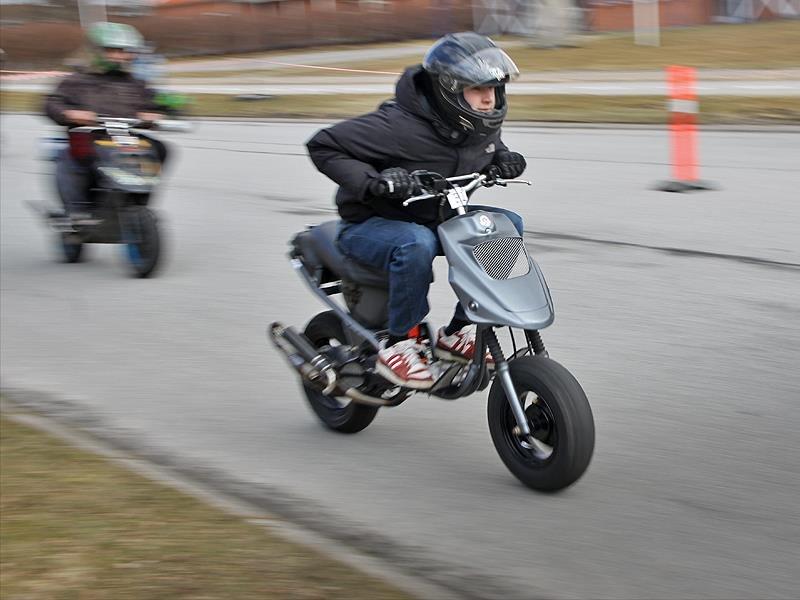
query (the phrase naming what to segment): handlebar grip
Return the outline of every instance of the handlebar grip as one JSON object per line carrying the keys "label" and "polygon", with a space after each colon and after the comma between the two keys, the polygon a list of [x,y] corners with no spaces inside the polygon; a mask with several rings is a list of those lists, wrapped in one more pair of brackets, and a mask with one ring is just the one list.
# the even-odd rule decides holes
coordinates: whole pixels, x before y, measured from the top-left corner
{"label": "handlebar grip", "polygon": [[486,169],[485,173],[490,181],[491,180],[502,179],[502,172],[499,166],[492,164]]}

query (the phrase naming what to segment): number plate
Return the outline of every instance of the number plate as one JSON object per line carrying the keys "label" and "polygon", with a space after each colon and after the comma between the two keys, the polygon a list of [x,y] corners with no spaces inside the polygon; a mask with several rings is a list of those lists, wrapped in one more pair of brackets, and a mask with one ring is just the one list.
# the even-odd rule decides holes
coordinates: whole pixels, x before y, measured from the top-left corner
{"label": "number plate", "polygon": [[467,194],[461,187],[456,187],[448,191],[447,195],[447,199],[451,208],[454,210],[456,210],[461,207],[466,207],[468,204],[468,198]]}

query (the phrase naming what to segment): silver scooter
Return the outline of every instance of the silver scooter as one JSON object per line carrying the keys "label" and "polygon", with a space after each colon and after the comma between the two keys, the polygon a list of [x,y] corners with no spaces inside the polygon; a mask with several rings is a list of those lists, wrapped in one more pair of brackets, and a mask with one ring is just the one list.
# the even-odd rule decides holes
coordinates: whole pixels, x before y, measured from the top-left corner
{"label": "silver scooter", "polygon": [[[405,204],[435,198],[453,215],[438,226],[438,235],[449,266],[449,281],[469,319],[477,325],[475,358],[469,363],[438,359],[432,350],[436,342],[436,331],[426,322],[415,334],[424,351],[437,380],[425,393],[447,400],[459,399],[491,385],[488,397],[488,423],[495,448],[508,469],[524,484],[539,491],[557,491],[570,485],[582,476],[591,461],[594,445],[594,423],[590,405],[581,386],[568,370],[548,356],[539,331],[554,322],[553,302],[541,270],[529,254],[517,230],[505,215],[481,210],[467,211],[470,194],[481,187],[531,182],[498,179],[491,174],[474,173],[446,179],[435,173],[419,171],[412,173],[422,194],[408,199]],[[294,268],[311,289],[331,309],[313,317],[302,332],[276,322],[269,328],[269,336],[301,377],[307,401],[326,427],[346,434],[360,431],[371,423],[380,407],[398,406],[416,391],[388,381],[375,372],[377,353],[388,334],[388,274],[345,258],[337,248],[338,221],[330,221],[298,233],[291,242],[290,260]],[[502,348],[496,330],[508,327],[509,334],[505,341],[510,354]],[[494,362],[494,369],[487,365],[487,349]],[[341,294],[345,306],[332,298]]]}

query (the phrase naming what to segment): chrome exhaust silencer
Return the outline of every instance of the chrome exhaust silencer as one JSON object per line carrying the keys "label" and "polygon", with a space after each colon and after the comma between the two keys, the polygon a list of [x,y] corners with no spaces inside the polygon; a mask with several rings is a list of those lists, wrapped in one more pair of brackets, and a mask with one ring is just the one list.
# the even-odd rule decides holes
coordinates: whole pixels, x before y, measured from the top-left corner
{"label": "chrome exhaust silencer", "polygon": [[285,354],[291,366],[300,373],[302,377],[314,385],[322,388],[322,393],[329,396],[337,386],[337,378],[335,370],[325,357],[318,353],[314,347],[305,336],[290,327],[286,327],[275,321],[270,327],[269,334],[275,346]]}
{"label": "chrome exhaust silencer", "polygon": [[286,327],[276,322],[269,327],[269,336],[275,345],[287,358],[291,366],[306,380],[318,387],[322,388],[322,394],[329,395],[338,389],[337,395],[346,396],[355,402],[375,406],[387,406],[392,403],[384,399],[367,395],[352,387],[338,387],[338,378],[335,370],[328,360],[317,351],[306,337],[291,327]]}

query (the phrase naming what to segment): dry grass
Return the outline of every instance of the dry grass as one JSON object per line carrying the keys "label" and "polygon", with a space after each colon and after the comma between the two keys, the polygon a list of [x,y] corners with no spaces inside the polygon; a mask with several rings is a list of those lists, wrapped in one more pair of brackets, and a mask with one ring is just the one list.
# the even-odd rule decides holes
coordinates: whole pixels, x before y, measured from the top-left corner
{"label": "dry grass", "polygon": [[313,600],[331,599],[394,600],[408,597],[379,581],[367,577],[310,550],[285,541],[178,492],[146,480],[123,469],[24,426],[2,418],[0,425],[0,583],[3,599],[110,599],[251,599],[278,598]]}
{"label": "dry grass", "polygon": [[[661,124],[667,121],[665,99],[659,96],[529,95],[511,97],[510,121],[541,121],[587,123],[624,123]],[[237,100],[229,95],[201,94],[193,97],[191,115],[254,118],[345,118],[374,110],[386,97],[378,95],[311,95],[279,96],[268,99],[249,101]],[[800,123],[800,99],[792,97],[703,96],[700,103],[700,122],[707,124],[753,124]],[[0,92],[0,107],[6,111],[41,111],[41,97],[37,94],[18,92]]]}
{"label": "dry grass", "polygon": [[[740,25],[719,25],[663,30],[660,47],[637,46],[629,34],[603,34],[587,38],[576,47],[545,49],[530,47],[513,47],[508,50],[523,74],[545,71],[576,70],[643,70],[662,69],[670,63],[705,68],[766,69],[800,67],[800,21],[787,20]],[[331,66],[391,72],[402,72],[403,68],[422,59],[421,53],[419,57],[408,56],[392,59],[353,62]],[[307,69],[288,68],[268,71],[270,75],[308,76],[321,74],[330,75],[336,72]]]}

